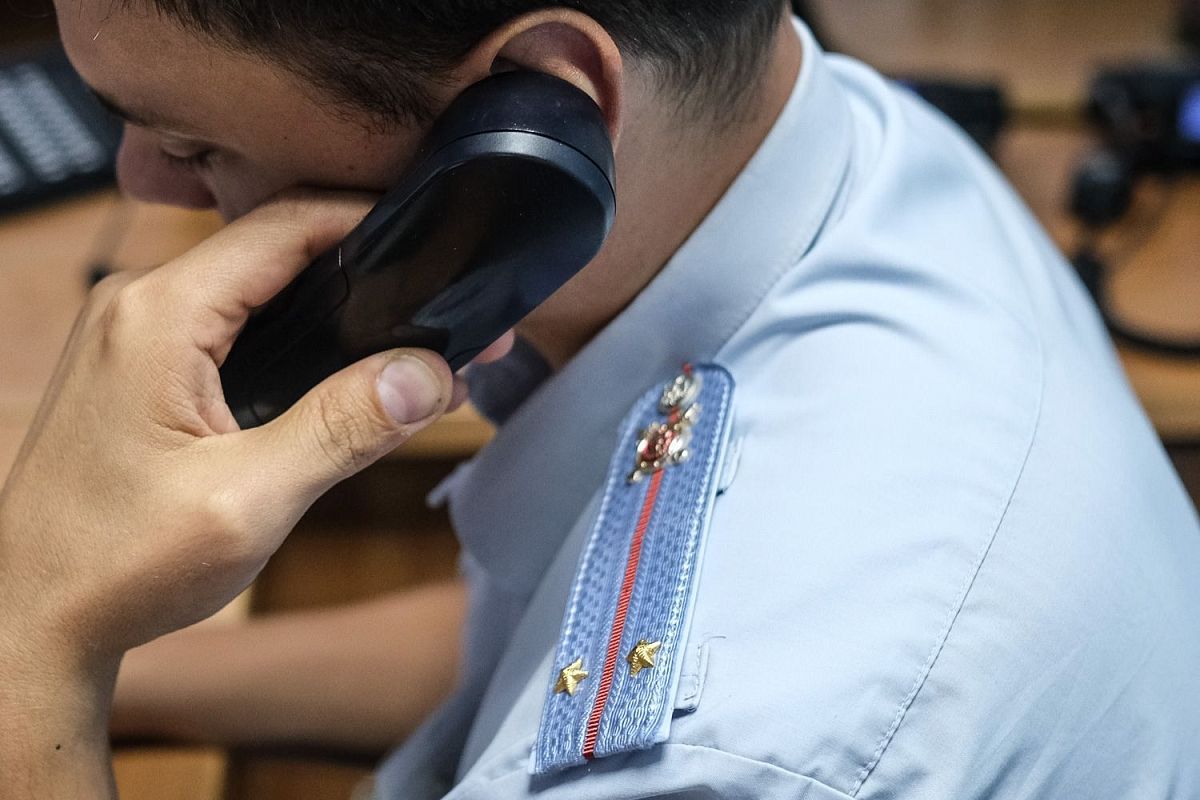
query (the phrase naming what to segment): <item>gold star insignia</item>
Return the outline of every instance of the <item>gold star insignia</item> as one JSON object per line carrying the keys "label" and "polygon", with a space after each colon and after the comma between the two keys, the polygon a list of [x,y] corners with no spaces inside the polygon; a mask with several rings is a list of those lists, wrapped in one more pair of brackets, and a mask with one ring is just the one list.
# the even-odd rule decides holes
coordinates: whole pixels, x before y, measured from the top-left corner
{"label": "gold star insignia", "polygon": [[656,667],[656,658],[662,644],[661,642],[649,642],[643,638],[627,657],[627,662],[630,666],[630,674],[635,677],[644,669],[650,669]]}
{"label": "gold star insignia", "polygon": [[588,672],[582,669],[583,663],[582,659],[578,659],[577,661],[563,669],[554,690],[556,694],[566,693],[570,696],[574,696],[578,689],[579,684],[589,676]]}

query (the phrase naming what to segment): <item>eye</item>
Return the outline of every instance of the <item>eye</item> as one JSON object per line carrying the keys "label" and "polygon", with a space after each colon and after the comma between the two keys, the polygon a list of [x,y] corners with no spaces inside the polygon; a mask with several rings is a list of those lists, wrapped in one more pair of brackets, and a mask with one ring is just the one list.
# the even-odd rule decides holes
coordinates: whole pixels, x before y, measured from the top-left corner
{"label": "eye", "polygon": [[183,156],[160,150],[161,157],[172,165],[183,169],[194,170],[201,170],[210,166],[216,151],[210,149],[199,151],[193,154]]}

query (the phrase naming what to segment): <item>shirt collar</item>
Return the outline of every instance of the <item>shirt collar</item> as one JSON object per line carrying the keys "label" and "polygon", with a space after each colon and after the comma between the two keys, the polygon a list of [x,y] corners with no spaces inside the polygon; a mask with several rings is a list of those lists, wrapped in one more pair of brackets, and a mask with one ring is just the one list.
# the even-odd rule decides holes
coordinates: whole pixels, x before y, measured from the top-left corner
{"label": "shirt collar", "polygon": [[749,164],[708,217],[648,287],[623,312],[559,372],[548,379],[508,418],[492,443],[443,488],[457,533],[473,560],[488,573],[494,584],[520,595],[529,595],[595,492],[601,487],[623,417],[645,391],[676,376],[684,362],[710,362],[776,283],[811,248],[845,179],[850,154],[851,122],[848,104],[812,34],[798,22],[805,58],[792,95],[775,126]]}

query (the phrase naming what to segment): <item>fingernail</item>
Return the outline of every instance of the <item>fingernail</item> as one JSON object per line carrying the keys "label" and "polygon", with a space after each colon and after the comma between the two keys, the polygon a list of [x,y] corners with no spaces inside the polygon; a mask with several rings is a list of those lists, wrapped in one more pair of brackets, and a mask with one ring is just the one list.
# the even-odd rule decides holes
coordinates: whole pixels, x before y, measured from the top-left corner
{"label": "fingernail", "polygon": [[383,371],[379,379],[378,390],[382,406],[398,425],[408,425],[422,421],[434,414],[441,402],[441,388],[432,371],[421,360],[407,356],[402,356],[391,362]]}

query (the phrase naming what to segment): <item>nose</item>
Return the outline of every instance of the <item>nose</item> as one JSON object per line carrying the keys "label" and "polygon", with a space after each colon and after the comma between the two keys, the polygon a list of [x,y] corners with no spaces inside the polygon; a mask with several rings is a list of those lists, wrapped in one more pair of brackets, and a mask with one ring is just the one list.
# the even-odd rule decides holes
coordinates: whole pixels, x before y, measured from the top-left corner
{"label": "nose", "polygon": [[128,124],[117,158],[117,177],[120,190],[134,199],[196,209],[210,209],[216,205],[215,198],[202,179],[191,169],[174,164],[162,157],[155,135],[150,132]]}

